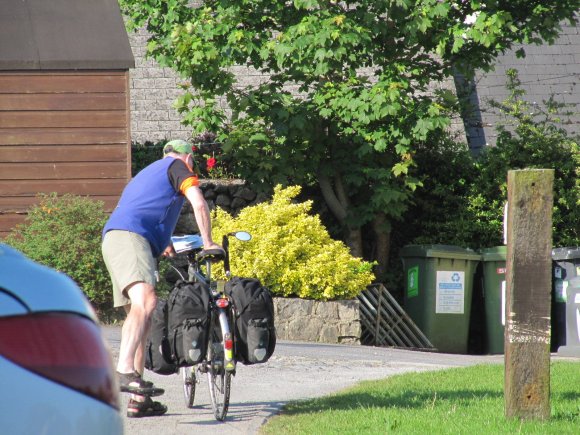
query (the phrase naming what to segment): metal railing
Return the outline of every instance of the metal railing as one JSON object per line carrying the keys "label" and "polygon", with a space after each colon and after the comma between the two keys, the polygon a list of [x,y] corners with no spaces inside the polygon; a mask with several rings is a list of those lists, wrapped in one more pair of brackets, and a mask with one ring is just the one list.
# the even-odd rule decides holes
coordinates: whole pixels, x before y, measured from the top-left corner
{"label": "metal railing", "polygon": [[361,344],[365,345],[384,346],[420,350],[436,350],[432,344],[382,284],[376,284],[369,287],[359,295],[361,320]]}

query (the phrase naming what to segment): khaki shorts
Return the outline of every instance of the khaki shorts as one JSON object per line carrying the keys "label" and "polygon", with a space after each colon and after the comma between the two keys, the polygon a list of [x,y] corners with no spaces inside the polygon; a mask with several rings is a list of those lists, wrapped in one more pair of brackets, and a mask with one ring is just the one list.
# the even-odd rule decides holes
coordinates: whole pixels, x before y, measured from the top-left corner
{"label": "khaki shorts", "polygon": [[118,307],[127,305],[131,303],[126,291],[131,285],[140,282],[144,282],[154,286],[156,284],[157,262],[153,257],[149,242],[143,237],[133,232],[117,230],[113,230],[106,233],[102,244],[102,254],[113,284],[114,307]]}

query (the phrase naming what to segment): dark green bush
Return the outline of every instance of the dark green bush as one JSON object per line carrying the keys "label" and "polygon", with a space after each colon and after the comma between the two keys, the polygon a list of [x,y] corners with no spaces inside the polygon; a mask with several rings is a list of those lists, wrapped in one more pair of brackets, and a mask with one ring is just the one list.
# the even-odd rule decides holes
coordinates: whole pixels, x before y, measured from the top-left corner
{"label": "dark green bush", "polygon": [[[191,141],[193,148],[194,168],[200,178],[209,179],[217,179],[234,178],[234,170],[232,158],[224,153],[221,143],[217,142],[214,134],[206,133],[194,137]],[[163,157],[163,148],[167,140],[154,143],[149,141],[142,143],[133,142],[131,147],[132,155],[132,175],[134,176],[143,168],[157,160]]]}
{"label": "dark green bush", "polygon": [[505,102],[494,104],[506,121],[505,125],[499,128],[496,145],[488,147],[478,157],[472,157],[466,146],[442,134],[432,136],[426,145],[419,147],[414,158],[417,163],[416,175],[424,184],[415,192],[412,203],[400,222],[393,223],[389,285],[393,289],[402,287],[402,267],[398,252],[405,244],[448,244],[475,249],[487,248],[503,244],[503,212],[507,197],[507,174],[509,170],[529,168],[554,169],[553,247],[580,246],[580,157],[579,138],[571,135],[561,128],[563,120],[560,116],[562,107],[551,99],[542,106],[525,102],[515,71],[510,71],[507,84],[512,94]]}
{"label": "dark green bush", "polygon": [[397,224],[393,233],[394,249],[409,243],[426,244],[435,243],[450,244],[477,249],[486,248],[503,244],[503,212],[507,197],[507,174],[509,170],[532,168],[554,169],[553,246],[576,246],[580,244],[580,150],[577,137],[572,137],[560,127],[562,119],[557,116],[562,108],[551,100],[545,103],[545,108],[525,101],[515,71],[509,71],[508,86],[511,93],[508,99],[501,103],[493,103],[507,123],[499,127],[496,145],[488,147],[476,158],[471,156],[465,145],[458,144],[444,135],[432,137],[428,146],[419,147],[415,160],[418,168],[418,176],[423,182],[423,187],[417,190],[412,204],[401,223]]}
{"label": "dark green bush", "polygon": [[134,176],[145,167],[157,160],[161,159],[163,156],[163,147],[167,142],[166,140],[154,143],[147,140],[144,144],[133,142],[131,146],[132,170],[132,176]]}
{"label": "dark green bush", "polygon": [[501,103],[492,103],[507,121],[498,128],[497,146],[487,148],[477,161],[476,176],[469,195],[468,217],[474,224],[474,234],[480,248],[503,244],[503,208],[507,198],[507,174],[509,170],[530,168],[555,170],[554,185],[553,232],[553,246],[558,247],[580,245],[580,156],[579,137],[573,137],[561,127],[565,114],[562,106],[551,99],[542,105],[529,103],[524,99],[525,94],[521,89],[516,71],[510,70],[508,74],[508,89],[512,92],[507,100]]}
{"label": "dark green bush", "polygon": [[60,197],[54,193],[39,195],[40,203],[30,208],[25,222],[14,229],[4,241],[34,260],[69,275],[82,289],[99,314],[112,309],[112,290],[109,276],[101,254],[101,233],[107,218],[102,202],[67,194]]}

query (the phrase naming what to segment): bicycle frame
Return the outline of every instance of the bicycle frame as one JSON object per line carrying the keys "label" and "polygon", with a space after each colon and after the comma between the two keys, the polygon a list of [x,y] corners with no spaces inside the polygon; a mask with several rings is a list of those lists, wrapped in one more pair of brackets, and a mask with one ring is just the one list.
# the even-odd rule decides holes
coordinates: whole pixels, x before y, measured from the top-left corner
{"label": "bicycle frame", "polygon": [[[201,249],[201,244],[195,245],[192,250],[186,252],[188,263],[188,282],[197,281],[208,292],[210,304],[209,308],[208,349],[204,359],[197,367],[197,371],[207,374],[209,383],[211,400],[215,418],[221,421],[225,419],[229,405],[231,375],[235,375],[236,363],[234,356],[234,341],[233,324],[234,318],[232,301],[224,294],[225,281],[212,281],[211,276],[212,261],[219,260],[224,262],[224,268],[228,279],[230,275],[229,260],[229,249],[228,236],[232,235],[243,241],[251,240],[251,234],[243,232],[226,234],[223,239],[224,252],[212,250],[205,251]],[[192,408],[195,394],[195,385],[197,381],[196,370],[183,367],[184,391],[187,406]],[[174,267],[177,272],[185,279],[182,273]],[[202,268],[203,264],[205,268],[205,274]]]}
{"label": "bicycle frame", "polygon": [[224,368],[228,371],[235,371],[235,362],[233,350],[234,348],[234,335],[230,328],[230,321],[232,305],[230,300],[223,293],[223,289],[220,291],[217,287],[212,289],[211,274],[211,260],[205,260],[206,273],[204,274],[201,270],[199,263],[196,259],[190,258],[195,254],[188,254],[189,266],[188,272],[190,281],[194,280],[203,284],[209,293],[210,299],[210,327],[213,327],[216,312],[219,322],[222,339],[222,345],[224,349]]}

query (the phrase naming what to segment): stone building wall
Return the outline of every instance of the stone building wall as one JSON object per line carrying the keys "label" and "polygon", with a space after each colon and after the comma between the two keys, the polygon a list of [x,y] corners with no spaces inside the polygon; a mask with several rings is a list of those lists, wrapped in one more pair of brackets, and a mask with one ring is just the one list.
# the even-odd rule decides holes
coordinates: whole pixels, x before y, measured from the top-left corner
{"label": "stone building wall", "polygon": [[191,138],[191,128],[183,126],[180,121],[180,115],[173,107],[173,103],[181,93],[177,85],[182,81],[172,69],[160,67],[154,59],[145,59],[147,36],[147,32],[143,30],[137,33],[129,32],[129,39],[135,60],[135,68],[130,71],[130,98],[131,120],[131,138],[133,142],[143,143],[147,141],[156,142],[174,139],[180,139],[187,140]]}

